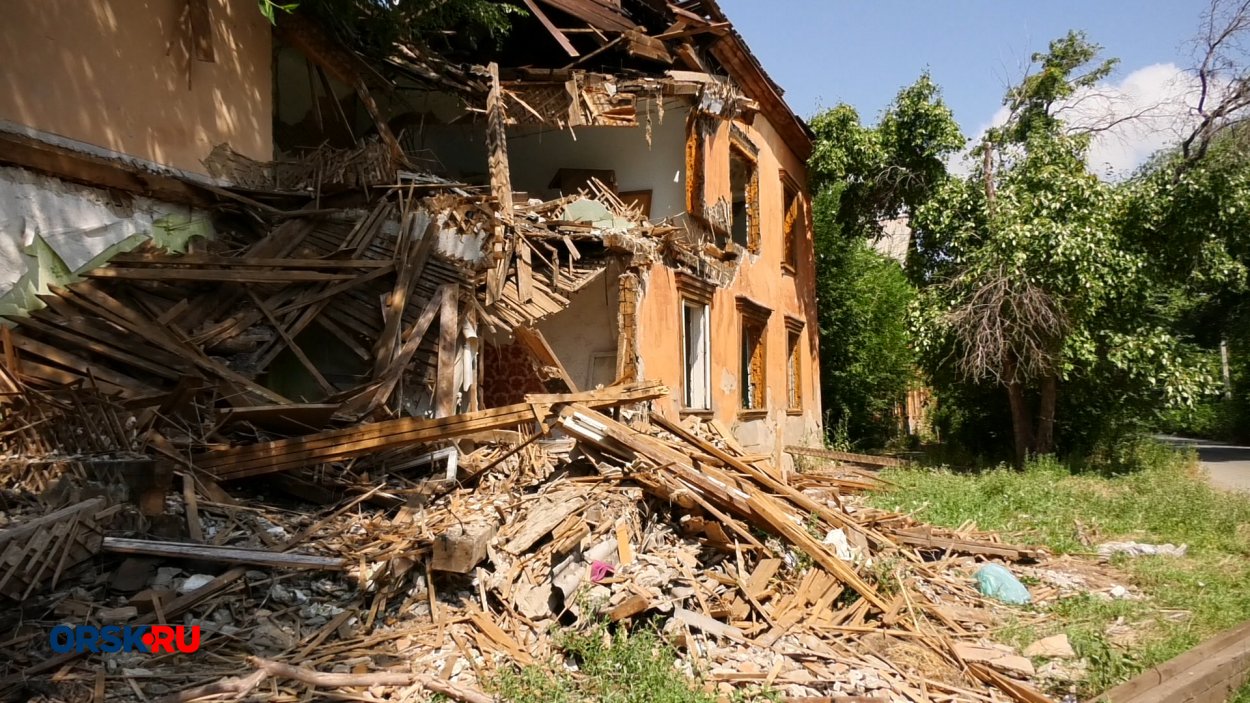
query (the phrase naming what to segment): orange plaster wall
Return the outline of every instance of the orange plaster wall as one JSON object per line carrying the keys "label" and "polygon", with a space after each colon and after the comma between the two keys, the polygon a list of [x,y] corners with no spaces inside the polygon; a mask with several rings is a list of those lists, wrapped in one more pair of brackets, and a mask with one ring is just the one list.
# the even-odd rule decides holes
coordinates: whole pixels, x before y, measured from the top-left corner
{"label": "orange plaster wall", "polygon": [[188,0],[8,0],[0,30],[0,119],[184,170],[204,173],[201,161],[217,143],[227,142],[244,155],[265,160],[272,159],[271,30],[253,0],[208,0],[216,63],[190,61],[190,89],[184,38],[188,31],[180,19]]}
{"label": "orange plaster wall", "polygon": [[[738,125],[759,148],[758,163],[761,222],[760,254],[744,254],[732,285],[716,290],[711,307],[712,409],[715,417],[734,429],[740,440],[753,448],[773,454],[781,462],[783,445],[818,441],[821,435],[821,409],[819,393],[818,337],[809,203],[805,193],[806,235],[799,243],[797,272],[783,273],[783,190],[779,172],[782,168],[804,189],[806,176],[805,168],[761,115],[752,126]],[[661,379],[673,389],[670,397],[660,401],[662,413],[676,414],[680,402],[683,365],[681,354],[680,300],[674,272],[660,263],[651,268],[644,280],[638,322],[642,378]],[[736,297],[744,296],[772,310],[766,334],[766,418],[757,419],[740,418],[740,317]],[[729,195],[729,124],[723,124],[705,144],[705,200],[710,204]],[[787,316],[804,321],[801,384],[803,411],[799,416],[787,413]]]}

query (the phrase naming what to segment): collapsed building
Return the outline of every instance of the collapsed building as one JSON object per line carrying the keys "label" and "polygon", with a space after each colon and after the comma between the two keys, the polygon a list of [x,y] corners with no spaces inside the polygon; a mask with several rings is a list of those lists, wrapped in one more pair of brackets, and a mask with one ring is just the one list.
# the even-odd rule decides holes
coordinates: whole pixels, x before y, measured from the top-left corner
{"label": "collapsed building", "polygon": [[[411,243],[412,279],[391,287],[396,309],[420,311],[431,299],[435,271],[456,285],[457,389],[436,408],[431,372],[423,400],[409,384],[404,415],[499,405],[547,388],[549,360],[533,356],[535,340],[562,362],[559,386],[582,389],[643,377],[670,385],[665,412],[708,415],[728,423],[745,446],[786,462],[782,448],[820,437],[815,306],[804,170],[810,136],[715,6],[619,8],[610,3],[563,3],[535,8],[514,43],[532,45],[520,68],[477,69],[402,46],[386,65],[369,65],[299,14],[282,18],[273,34],[250,2],[197,3],[209,6],[180,18],[184,2],[144,15],[104,2],[53,21],[42,3],[24,4],[6,30],[8,76],[0,111],[3,120],[5,216],[4,309],[18,313],[40,305],[38,297],[145,241],[167,250],[216,251],[223,232],[208,212],[222,203],[243,206],[225,187],[271,204],[267,219],[311,196],[318,214],[280,213],[326,230],[384,195],[400,205],[377,212],[365,234],[379,256],[393,257]],[[241,340],[268,333],[258,371],[276,377],[299,376],[297,348],[317,347],[320,374],[278,394],[293,402],[317,402],[347,389],[360,375],[361,345],[390,345],[402,326],[377,304],[377,293],[397,278],[384,273],[350,290],[360,306],[302,318],[278,331],[263,317],[216,336],[212,343],[242,345]],[[95,71],[126,75],[122,61],[157,74],[116,86],[91,78]],[[599,49],[574,49],[573,29],[615,35]],[[193,337],[218,320],[195,314],[168,322]],[[551,14],[568,30],[537,37]],[[630,13],[666,27],[649,37]],[[296,243],[312,257],[335,251]],[[444,371],[419,349],[414,360]],[[559,68],[539,68],[552,52]],[[50,81],[49,66],[68,72]],[[355,258],[374,256],[358,245]]]}
{"label": "collapsed building", "polygon": [[[971,532],[942,532],[843,501],[876,480],[857,467],[795,474],[792,453],[821,438],[813,253],[804,166],[812,138],[714,1],[528,0],[505,46],[477,57],[400,43],[382,61],[355,53],[334,31],[298,10],[270,25],[251,0],[152,0],[142,12],[120,0],[23,0],[9,5],[0,35],[0,305],[0,448],[0,600],[16,606],[0,617],[0,692],[15,698],[188,701],[215,695],[296,701],[316,690],[361,687],[403,699],[424,690],[475,703],[494,668],[541,663],[552,651],[551,626],[600,616],[617,624],[658,617],[713,687],[780,686],[797,697],[882,694],[893,700],[1045,700],[1016,660],[975,643],[996,625],[991,605],[944,570],[988,558],[1025,562],[1045,555]],[[100,657],[48,650],[50,628],[65,623],[202,626],[206,656]],[[887,594],[874,568],[901,565]]]}

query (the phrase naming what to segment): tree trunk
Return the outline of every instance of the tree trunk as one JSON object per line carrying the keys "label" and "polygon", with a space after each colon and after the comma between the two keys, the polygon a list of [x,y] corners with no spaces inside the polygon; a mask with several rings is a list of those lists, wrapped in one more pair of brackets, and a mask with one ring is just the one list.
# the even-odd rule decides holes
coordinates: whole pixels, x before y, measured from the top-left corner
{"label": "tree trunk", "polygon": [[1033,439],[1031,415],[1023,385],[1017,381],[1012,381],[1006,387],[1011,410],[1015,452],[1015,463],[1018,468],[1022,468],[1030,450],[1033,445]]}
{"label": "tree trunk", "polygon": [[1041,382],[1036,434],[1034,438],[1034,453],[1039,454],[1050,454],[1054,452],[1054,422],[1056,409],[1058,380],[1056,375],[1052,374],[1043,377]]}

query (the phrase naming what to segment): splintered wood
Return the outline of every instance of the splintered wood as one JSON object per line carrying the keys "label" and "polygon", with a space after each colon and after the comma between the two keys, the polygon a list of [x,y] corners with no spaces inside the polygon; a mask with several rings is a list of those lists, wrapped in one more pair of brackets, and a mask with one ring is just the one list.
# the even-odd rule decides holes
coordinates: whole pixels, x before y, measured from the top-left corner
{"label": "splintered wood", "polygon": [[[739,688],[767,685],[794,699],[1042,701],[1020,656],[993,643],[991,633],[1007,608],[981,599],[970,577],[978,556],[1015,561],[1046,557],[1038,550],[998,543],[991,535],[931,530],[907,517],[856,506],[853,494],[871,480],[854,468],[803,472],[794,485],[737,445],[722,427],[692,418],[680,423],[646,412],[646,402],[668,393],[662,385],[642,383],[574,393],[529,396],[526,403],[436,419],[404,418],[329,430],[191,456],[199,481],[188,483],[205,544],[108,536],[87,545],[103,554],[130,555],[100,587],[57,592],[59,563],[81,561],[83,551],[56,544],[7,548],[0,592],[48,593],[55,613],[102,624],[175,621],[202,627],[202,651],[145,664],[161,678],[132,680],[147,695],[185,702],[215,693],[257,695],[269,679],[344,691],[365,686],[383,701],[423,687],[458,700],[489,700],[481,691],[492,672],[515,666],[543,666],[559,653],[552,628],[583,627],[600,619],[619,628],[655,627],[665,634],[707,686],[726,697]],[[271,477],[311,464],[341,462],[392,446],[419,447],[453,434],[476,440],[459,451],[450,481],[434,455],[375,476],[372,489],[314,513],[278,509],[256,496],[241,504],[210,480],[263,469]],[[58,668],[61,687],[93,686],[92,659],[66,655],[46,662],[36,654],[47,634],[0,642],[11,662],[0,674],[11,683]],[[84,520],[102,507],[99,499],[45,517],[49,535],[91,534]],[[105,675],[105,689],[130,695],[130,682]],[[213,563],[244,565],[211,579]]]}
{"label": "splintered wood", "polygon": [[[504,129],[525,99],[541,95],[502,80],[495,66],[486,71],[489,185],[470,186],[406,171],[355,210],[322,207],[320,194],[289,211],[223,190],[248,215],[182,254],[141,247],[40,298],[44,305],[0,331],[0,598],[14,607],[0,610],[0,697],[72,700],[413,700],[428,693],[479,703],[496,674],[519,666],[560,667],[559,629],[656,629],[677,649],[684,668],[722,699],[761,686],[796,700],[1041,701],[1035,676],[991,640],[1010,610],[980,598],[972,577],[981,560],[1022,563],[1046,558],[1042,551],[969,530],[939,530],[857,504],[853,494],[878,484],[872,456],[814,454],[857,465],[785,474],[769,454],[749,453],[723,424],[656,415],[650,403],[672,392],[645,377],[637,343],[648,266],[671,262],[707,274],[709,289],[733,273],[733,258],[669,223],[653,224],[594,173],[585,190],[542,202],[512,194]],[[619,297],[615,384],[581,387],[537,323],[570,308],[574,295],[611,270]],[[162,624],[200,627],[199,652],[155,655],[51,649],[54,626],[93,627]],[[650,61],[700,63],[689,37],[717,29],[688,17],[671,29],[673,46],[641,32],[607,3],[535,1],[527,6],[588,10],[615,27],[621,52]],[[575,124],[609,124],[637,118],[624,86],[570,77],[543,86]],[[513,346],[535,371],[538,385],[489,401],[479,352],[485,340]],[[741,96],[726,95],[725,109],[738,115]]]}

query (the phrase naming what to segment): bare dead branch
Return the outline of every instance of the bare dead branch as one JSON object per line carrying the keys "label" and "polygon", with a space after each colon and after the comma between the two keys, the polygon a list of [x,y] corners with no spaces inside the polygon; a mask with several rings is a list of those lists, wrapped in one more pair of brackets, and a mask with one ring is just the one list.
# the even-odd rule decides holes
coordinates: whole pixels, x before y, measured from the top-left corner
{"label": "bare dead branch", "polygon": [[[946,319],[958,340],[957,366],[961,374],[972,380],[993,380],[1004,385],[1042,377],[1054,372],[1058,365],[1060,342],[1068,329],[1068,321],[1057,301],[1041,287],[999,269],[986,280],[977,283],[976,288],[966,300],[947,314]],[[952,285],[966,285],[966,281],[956,280]]]}

